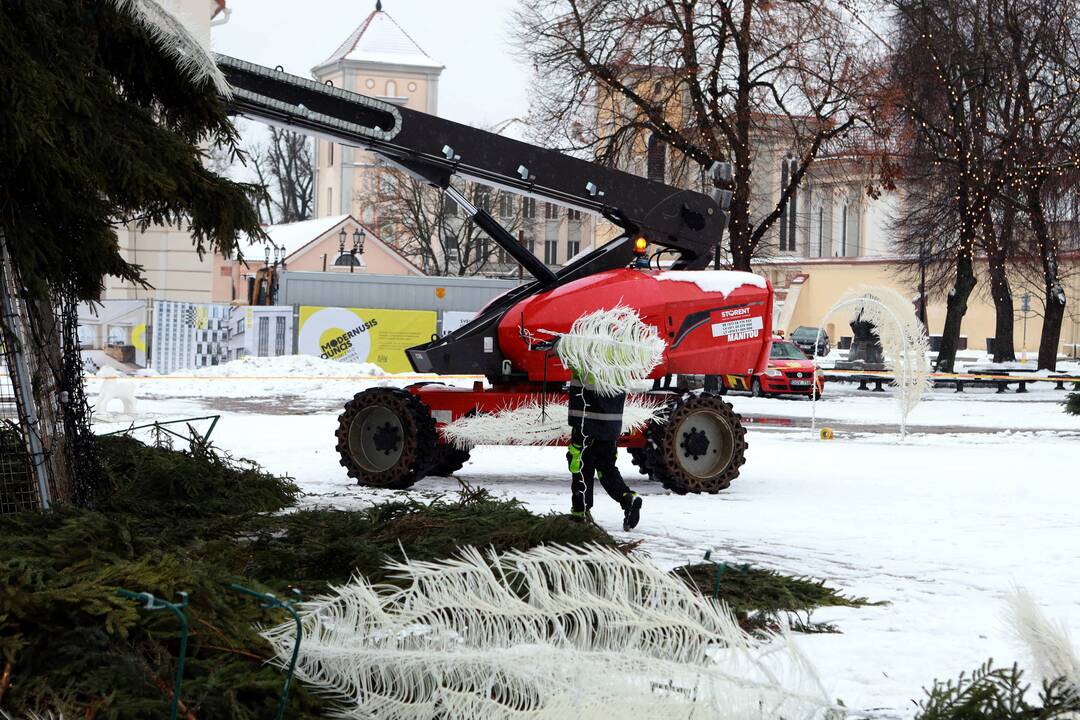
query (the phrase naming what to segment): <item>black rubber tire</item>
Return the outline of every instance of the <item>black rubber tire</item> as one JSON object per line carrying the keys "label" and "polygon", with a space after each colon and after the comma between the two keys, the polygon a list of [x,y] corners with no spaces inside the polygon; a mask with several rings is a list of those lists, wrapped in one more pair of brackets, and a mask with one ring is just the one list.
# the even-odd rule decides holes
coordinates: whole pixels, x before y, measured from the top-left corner
{"label": "black rubber tire", "polygon": [[751,395],[754,397],[768,397],[768,394],[764,392],[759,378],[753,376],[751,383]]}
{"label": "black rubber tire", "polygon": [[470,457],[470,451],[459,449],[451,445],[441,444],[436,447],[434,464],[426,471],[426,476],[439,477],[449,477],[461,469]]}
{"label": "black rubber tire", "polygon": [[[359,485],[387,489],[405,489],[424,477],[437,459],[437,440],[435,424],[428,408],[408,391],[396,388],[373,388],[358,393],[345,405],[335,434],[338,442],[336,448],[341,457],[340,463],[346,470],[349,477],[356,479]],[[373,408],[382,408],[390,411],[401,425],[400,437],[391,439],[400,445],[400,456],[392,466],[379,471],[364,468],[350,449],[350,430],[353,422],[361,412]]]}
{"label": "black rubber tire", "polygon": [[[696,493],[704,492],[714,494],[727,488],[739,474],[740,468],[745,462],[746,434],[739,415],[735,413],[732,406],[717,395],[705,393],[682,396],[670,401],[663,418],[650,424],[646,429],[645,461],[651,476],[662,483],[665,488],[677,494]],[[706,476],[695,475],[680,464],[678,446],[686,440],[675,436],[684,420],[701,411],[706,411],[723,422],[727,433],[726,441],[730,444],[731,454],[727,464]]]}
{"label": "black rubber tire", "polygon": [[632,463],[639,471],[642,475],[647,476],[649,480],[654,480],[652,474],[648,468],[648,454],[646,448],[642,447],[640,448],[632,447],[627,449],[631,457]]}

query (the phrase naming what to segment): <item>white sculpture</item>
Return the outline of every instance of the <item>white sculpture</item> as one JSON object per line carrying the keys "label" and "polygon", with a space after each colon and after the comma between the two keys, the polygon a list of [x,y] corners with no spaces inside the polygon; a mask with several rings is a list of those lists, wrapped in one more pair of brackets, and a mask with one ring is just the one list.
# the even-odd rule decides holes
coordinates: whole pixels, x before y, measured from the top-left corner
{"label": "white sculpture", "polygon": [[[815,341],[815,350],[820,339],[820,329],[831,314],[845,307],[861,314],[861,319],[870,323],[878,337],[885,360],[892,367],[893,377],[891,385],[897,389],[896,395],[900,410],[900,429],[902,437],[906,434],[907,418],[910,412],[920,401],[923,395],[930,387],[928,358],[929,342],[924,328],[915,313],[912,304],[894,289],[878,286],[858,286],[847,293],[826,312],[819,327],[819,336]],[[812,429],[816,429],[816,395]]]}
{"label": "white sculpture", "polygon": [[[551,546],[484,556],[470,547],[457,559],[434,563],[409,561],[388,565],[407,587],[372,586],[360,578],[304,605],[297,677],[340,699],[339,717],[411,719],[624,718],[826,718],[836,709],[807,661],[785,634],[758,640],[745,633],[728,610],[642,558],[603,547],[572,548]],[[288,663],[295,643],[295,624],[290,622],[263,632],[283,665]]]}
{"label": "white sculpture", "polygon": [[135,394],[136,388],[133,381],[119,379],[125,377],[114,368],[106,366],[101,368],[95,375],[101,379],[95,411],[100,414],[107,413],[109,404],[114,400],[120,400],[123,407],[123,415],[134,416],[137,410],[137,402]]}

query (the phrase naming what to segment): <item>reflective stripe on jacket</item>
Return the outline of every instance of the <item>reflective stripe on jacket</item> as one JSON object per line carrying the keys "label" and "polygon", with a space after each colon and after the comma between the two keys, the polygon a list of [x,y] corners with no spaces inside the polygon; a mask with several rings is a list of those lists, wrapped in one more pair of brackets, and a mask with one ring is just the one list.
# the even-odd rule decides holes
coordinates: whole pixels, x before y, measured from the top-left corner
{"label": "reflective stripe on jacket", "polygon": [[576,429],[584,435],[599,440],[617,440],[622,433],[622,418],[626,397],[624,393],[613,396],[605,396],[597,393],[594,386],[586,382],[582,382],[575,374],[568,389],[569,424],[572,429]]}

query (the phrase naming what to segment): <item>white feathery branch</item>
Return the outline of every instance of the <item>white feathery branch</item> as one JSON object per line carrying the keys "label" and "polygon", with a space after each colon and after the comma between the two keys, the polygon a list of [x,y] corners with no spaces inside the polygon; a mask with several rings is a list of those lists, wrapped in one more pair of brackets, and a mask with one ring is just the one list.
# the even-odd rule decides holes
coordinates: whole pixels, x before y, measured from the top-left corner
{"label": "white feathery branch", "polygon": [[210,81],[220,96],[227,97],[232,93],[229,85],[209,52],[179,19],[165,9],[155,0],[110,0],[119,11],[128,14],[149,33],[155,44],[175,60],[179,70],[199,87]]}
{"label": "white feathery branch", "polygon": [[924,328],[918,319],[911,303],[895,290],[887,287],[862,285],[852,289],[827,311],[822,320],[821,327],[832,313],[842,308],[851,308],[873,326],[879,340],[885,360],[892,365],[893,377],[891,385],[897,389],[896,395],[900,408],[901,435],[906,434],[907,419],[909,414],[918,404],[930,385],[928,360],[929,342]]}
{"label": "white feathery branch", "polygon": [[[478,445],[543,445],[556,444],[569,439],[568,405],[561,401],[543,403],[539,400],[532,400],[517,406],[502,409],[494,413],[481,413],[461,417],[444,426],[442,432],[447,441],[461,449],[469,449]],[[623,412],[622,423],[623,433],[629,433],[641,429],[649,422],[658,418],[664,404],[660,401],[642,396],[628,396]]]}
{"label": "white feathery branch", "polygon": [[568,334],[545,330],[540,332],[559,336],[555,351],[563,365],[578,372],[594,386],[600,395],[615,395],[627,392],[633,382],[645,379],[662,360],[666,344],[655,327],[644,322],[636,310],[625,306],[617,306],[608,310],[598,310],[579,317],[572,325]]}
{"label": "white feathery branch", "polygon": [[1046,617],[1033,598],[1025,589],[1017,588],[1007,599],[1013,633],[1029,652],[1035,673],[1040,677],[1048,681],[1064,679],[1075,693],[1080,693],[1080,663],[1066,627],[1060,623],[1053,623]]}
{"label": "white feathery branch", "polygon": [[[785,634],[759,641],[742,631],[726,607],[700,595],[677,578],[637,556],[626,556],[608,547],[545,547],[485,555],[470,547],[455,559],[439,562],[401,561],[388,566],[407,586],[374,588],[361,578],[305,604],[297,677],[337,697],[342,717],[487,719],[648,717],[653,718],[824,718],[835,709],[810,666]],[[289,662],[296,626],[288,623],[263,632],[282,664]]]}

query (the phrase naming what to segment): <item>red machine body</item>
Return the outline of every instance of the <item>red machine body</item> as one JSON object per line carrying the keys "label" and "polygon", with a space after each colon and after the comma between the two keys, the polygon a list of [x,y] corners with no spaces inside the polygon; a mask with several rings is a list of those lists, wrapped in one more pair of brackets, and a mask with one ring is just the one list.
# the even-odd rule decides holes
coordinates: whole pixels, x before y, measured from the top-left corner
{"label": "red machine body", "polygon": [[[565,392],[544,392],[545,383],[559,385],[570,379],[570,372],[553,353],[530,349],[529,341],[551,340],[553,333],[567,333],[573,320],[588,312],[622,306],[634,307],[646,322],[657,327],[667,344],[663,360],[651,374],[654,378],[672,374],[718,375],[752,375],[766,370],[771,336],[772,290],[766,279],[749,273],[722,271],[669,271],[622,268],[599,273],[523,299],[505,313],[498,326],[498,345],[518,375],[523,372],[528,379],[486,386],[476,381],[471,388],[452,387],[437,383],[421,383],[407,388],[429,408],[438,428],[470,412],[491,413],[536,401],[542,393],[551,402],[566,403]],[[619,444],[639,448],[644,441],[640,433],[625,435]]]}
{"label": "red machine body", "polygon": [[499,348],[517,370],[525,371],[532,382],[565,382],[571,375],[554,354],[538,352],[529,348],[528,335],[537,340],[552,339],[552,333],[566,333],[576,318],[590,312],[624,305],[635,309],[646,323],[656,326],[667,344],[663,360],[650,377],[678,374],[722,375],[726,373],[751,375],[766,369],[771,334],[772,290],[766,278],[749,273],[726,271],[672,271],[620,268],[595,274],[529,297],[506,312],[498,326]]}

